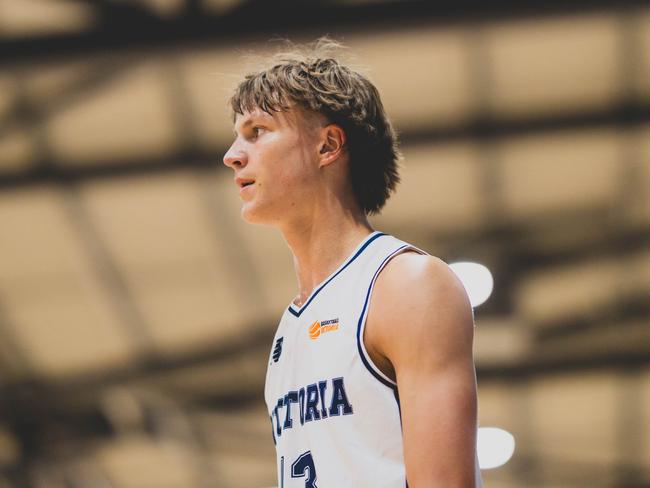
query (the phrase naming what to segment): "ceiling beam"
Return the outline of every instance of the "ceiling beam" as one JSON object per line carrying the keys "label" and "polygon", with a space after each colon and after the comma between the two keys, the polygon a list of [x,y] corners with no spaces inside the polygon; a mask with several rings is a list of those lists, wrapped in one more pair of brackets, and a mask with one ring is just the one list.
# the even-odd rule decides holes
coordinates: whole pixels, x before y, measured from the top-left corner
{"label": "ceiling beam", "polygon": [[[584,130],[612,127],[627,128],[650,123],[650,104],[631,106],[627,104],[621,104],[605,110],[590,110],[574,113],[513,120],[487,120],[479,118],[454,127],[444,127],[432,126],[427,128],[405,131],[400,134],[402,145],[445,142],[464,140],[484,140],[490,142],[509,137],[534,134],[541,134],[561,130]],[[197,145],[184,146],[161,157],[111,158],[77,162],[73,165],[67,165],[54,159],[49,161],[37,161],[26,170],[13,173],[0,174],[0,190],[54,184],[79,183],[106,178],[139,176],[195,168],[205,168],[222,167],[222,157],[228,148],[208,149],[202,148]]]}
{"label": "ceiling beam", "polygon": [[[189,373],[192,368],[210,365],[226,364],[244,355],[267,356],[274,332],[270,327],[252,327],[236,339],[181,356],[157,360],[134,367],[82,375],[64,380],[29,379],[0,385],[0,416],[7,418],[22,416],[22,403],[38,404],[40,409],[52,408],[54,412],[66,409],[65,405],[74,405],[80,399],[99,394],[103,389],[118,385],[143,384],[159,379],[165,375],[184,370]],[[553,353],[552,347],[546,347],[538,354],[531,354],[521,361],[477,366],[477,377],[481,380],[515,380],[561,374],[573,371],[585,371],[603,369],[627,369],[650,366],[650,346],[641,344],[633,351],[612,348],[611,350],[577,354],[570,352]],[[230,395],[207,390],[197,394],[226,405],[229,401],[238,402],[252,396],[248,393],[237,392]]]}
{"label": "ceiling beam", "polygon": [[510,0],[496,0],[492,2],[458,1],[413,1],[339,2],[286,0],[281,2],[256,1],[244,2],[238,7],[221,14],[197,13],[193,10],[182,9],[178,15],[170,18],[159,18],[143,10],[107,8],[108,2],[98,2],[99,23],[87,31],[71,34],[58,34],[0,39],[0,67],[28,63],[49,62],[76,57],[89,57],[104,53],[131,53],[135,50],[150,50],[176,49],[208,44],[233,45],[252,38],[266,39],[279,36],[312,35],[316,32],[341,33],[351,29],[390,29],[407,25],[436,24],[464,24],[489,20],[578,13],[582,15],[603,10],[621,12],[631,8],[647,5],[645,0],[591,0],[587,2],[576,0],[532,0],[525,2]]}

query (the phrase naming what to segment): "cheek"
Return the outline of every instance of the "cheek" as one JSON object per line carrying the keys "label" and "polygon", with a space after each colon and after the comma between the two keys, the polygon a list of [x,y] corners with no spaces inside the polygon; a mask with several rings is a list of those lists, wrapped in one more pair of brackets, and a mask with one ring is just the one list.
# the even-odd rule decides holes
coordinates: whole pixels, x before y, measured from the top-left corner
{"label": "cheek", "polygon": [[312,194],[315,176],[309,172],[306,168],[298,167],[290,171],[284,171],[276,181],[278,192],[283,193],[286,195],[295,195]]}
{"label": "cheek", "polygon": [[317,176],[315,172],[315,164],[310,158],[303,145],[299,144],[300,141],[291,141],[290,143],[278,144],[266,151],[261,151],[256,159],[261,162],[260,169],[266,176],[259,184],[265,191],[292,192],[304,190],[312,184]]}
{"label": "cheek", "polygon": [[299,186],[303,187],[314,181],[315,175],[309,161],[302,158],[297,151],[292,153],[286,153],[286,157],[280,158],[276,160],[277,164],[274,173],[273,181],[279,186],[281,190],[291,187]]}

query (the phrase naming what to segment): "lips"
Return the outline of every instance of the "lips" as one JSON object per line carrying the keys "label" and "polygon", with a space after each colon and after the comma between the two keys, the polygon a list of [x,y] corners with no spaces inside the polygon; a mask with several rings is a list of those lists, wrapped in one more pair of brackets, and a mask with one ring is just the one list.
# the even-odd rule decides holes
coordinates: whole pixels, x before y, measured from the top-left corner
{"label": "lips", "polygon": [[235,182],[240,189],[242,189],[255,183],[255,179],[249,178],[237,177],[236,179],[235,177]]}

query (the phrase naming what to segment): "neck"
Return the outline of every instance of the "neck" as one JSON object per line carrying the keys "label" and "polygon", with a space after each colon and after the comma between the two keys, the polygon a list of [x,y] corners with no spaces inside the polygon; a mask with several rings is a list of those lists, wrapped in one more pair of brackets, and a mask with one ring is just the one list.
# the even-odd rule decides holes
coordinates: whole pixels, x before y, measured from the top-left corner
{"label": "neck", "polygon": [[296,223],[281,228],[282,233],[293,255],[299,291],[294,303],[299,306],[303,304],[317,285],[330,275],[373,229],[362,211],[351,211],[349,207],[329,208],[325,210],[315,210],[314,214],[303,223]]}

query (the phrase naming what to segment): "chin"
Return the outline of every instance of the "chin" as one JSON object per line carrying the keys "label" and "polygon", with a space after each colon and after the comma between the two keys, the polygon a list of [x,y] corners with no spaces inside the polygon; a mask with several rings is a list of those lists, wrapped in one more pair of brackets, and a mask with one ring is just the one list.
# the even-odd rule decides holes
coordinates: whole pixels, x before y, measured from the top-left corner
{"label": "chin", "polygon": [[241,208],[240,216],[241,215],[242,220],[243,220],[247,223],[256,223],[254,216],[255,218],[254,212],[251,212],[249,208],[245,205]]}
{"label": "chin", "polygon": [[281,209],[269,206],[264,206],[256,205],[252,202],[246,202],[241,209],[241,217],[246,223],[274,227],[279,227],[283,219],[278,219],[278,215],[287,215]]}
{"label": "chin", "polygon": [[264,218],[263,212],[260,212],[260,209],[250,204],[243,204],[241,211],[241,218],[247,223],[251,224],[266,225],[270,225],[271,223],[268,219]]}

